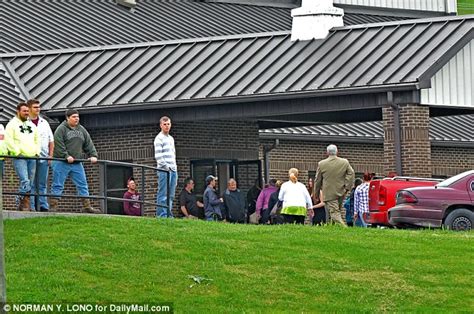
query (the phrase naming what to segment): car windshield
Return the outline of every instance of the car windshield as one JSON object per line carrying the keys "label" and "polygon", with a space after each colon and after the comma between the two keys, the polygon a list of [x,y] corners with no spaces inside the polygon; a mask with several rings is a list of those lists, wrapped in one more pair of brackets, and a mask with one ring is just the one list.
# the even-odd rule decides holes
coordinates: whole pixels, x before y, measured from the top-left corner
{"label": "car windshield", "polygon": [[443,181],[436,185],[439,187],[447,187],[459,180],[463,178],[467,175],[473,171],[468,171],[454,176]]}

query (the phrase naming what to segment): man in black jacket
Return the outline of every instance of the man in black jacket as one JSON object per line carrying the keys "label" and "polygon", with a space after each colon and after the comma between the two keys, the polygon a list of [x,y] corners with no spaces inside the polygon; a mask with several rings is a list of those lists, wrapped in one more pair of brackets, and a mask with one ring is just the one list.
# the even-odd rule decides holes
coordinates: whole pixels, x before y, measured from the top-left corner
{"label": "man in black jacket", "polygon": [[235,179],[231,178],[228,182],[226,191],[223,196],[224,202],[224,217],[226,221],[234,223],[245,223],[246,219],[246,201],[244,196],[238,188],[237,190],[237,183]]}

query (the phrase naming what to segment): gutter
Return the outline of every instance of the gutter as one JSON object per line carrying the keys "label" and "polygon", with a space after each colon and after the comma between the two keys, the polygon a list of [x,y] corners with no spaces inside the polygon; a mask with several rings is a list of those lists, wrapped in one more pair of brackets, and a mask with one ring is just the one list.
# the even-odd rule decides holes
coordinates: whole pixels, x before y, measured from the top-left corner
{"label": "gutter", "polygon": [[[384,143],[384,139],[380,137],[349,137],[341,135],[341,136],[333,135],[335,136],[323,136],[316,134],[289,134],[267,133],[259,133],[259,139],[262,140],[274,140],[274,139],[295,141],[323,142],[347,143],[370,144],[379,144],[379,145]],[[434,147],[447,147],[453,148],[455,147],[473,149],[474,147],[474,141],[446,140],[430,140],[431,146]]]}
{"label": "gutter", "polygon": [[266,140],[276,139],[285,140],[290,140],[318,142],[326,141],[331,142],[354,143],[367,144],[365,143],[383,144],[384,140],[380,137],[346,137],[341,135],[339,136],[335,135],[331,136],[323,136],[316,134],[289,134],[267,133],[259,133],[259,139]]}
{"label": "gutter", "polygon": [[398,104],[393,103],[393,92],[387,92],[387,96],[388,102],[393,111],[394,117],[394,135],[395,157],[396,174],[399,176],[403,175],[402,165],[401,152],[401,138],[400,113],[400,109]]}
{"label": "gutter", "polygon": [[264,171],[265,183],[268,184],[270,179],[269,172],[269,167],[270,169],[269,162],[269,153],[274,149],[278,147],[279,143],[279,139],[275,139],[273,144],[271,145],[265,146],[263,147],[264,155]]}
{"label": "gutter", "polygon": [[[403,91],[418,90],[424,86],[422,82],[411,82],[413,83],[393,84],[385,84],[372,87],[362,86],[364,87],[356,87],[340,88],[328,90],[318,90],[295,92],[284,92],[268,94],[253,95],[247,95],[224,97],[177,100],[155,101],[131,103],[125,103],[123,104],[117,103],[102,105],[98,104],[93,107],[81,108],[77,108],[81,114],[107,113],[118,112],[144,110],[150,110],[205,106],[228,104],[251,102],[256,102],[280,100],[312,98],[317,97],[344,96],[362,94],[366,94],[387,93],[393,91]],[[54,116],[59,114],[63,115],[66,108],[59,109],[45,109],[41,110],[49,115]]]}

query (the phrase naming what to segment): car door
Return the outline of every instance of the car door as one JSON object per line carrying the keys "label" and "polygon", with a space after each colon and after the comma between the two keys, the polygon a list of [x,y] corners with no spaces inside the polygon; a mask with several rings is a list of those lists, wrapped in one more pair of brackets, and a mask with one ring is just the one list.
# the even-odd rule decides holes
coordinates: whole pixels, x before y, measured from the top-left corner
{"label": "car door", "polygon": [[471,201],[472,204],[474,204],[474,176],[472,176],[468,182],[468,184],[467,188]]}

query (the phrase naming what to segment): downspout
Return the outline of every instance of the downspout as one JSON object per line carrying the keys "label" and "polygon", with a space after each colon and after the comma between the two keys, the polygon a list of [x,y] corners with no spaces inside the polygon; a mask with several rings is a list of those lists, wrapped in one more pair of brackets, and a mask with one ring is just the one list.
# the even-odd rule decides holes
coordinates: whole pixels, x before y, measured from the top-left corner
{"label": "downspout", "polygon": [[394,104],[393,99],[393,92],[387,92],[387,97],[388,103],[393,110],[394,118],[394,138],[395,160],[396,172],[399,177],[403,175],[402,169],[401,150],[401,138],[400,133],[401,135],[400,116],[400,109],[398,104]]}
{"label": "downspout", "polygon": [[275,139],[273,144],[269,146],[265,146],[263,147],[264,153],[264,173],[265,183],[268,184],[270,179],[269,174],[269,167],[270,169],[269,160],[269,153],[279,145],[279,139]]}

